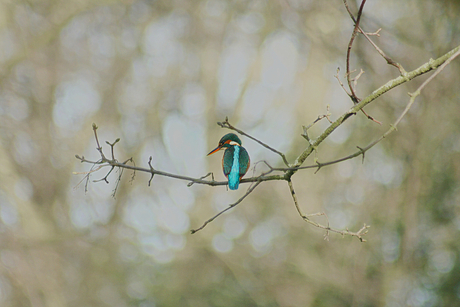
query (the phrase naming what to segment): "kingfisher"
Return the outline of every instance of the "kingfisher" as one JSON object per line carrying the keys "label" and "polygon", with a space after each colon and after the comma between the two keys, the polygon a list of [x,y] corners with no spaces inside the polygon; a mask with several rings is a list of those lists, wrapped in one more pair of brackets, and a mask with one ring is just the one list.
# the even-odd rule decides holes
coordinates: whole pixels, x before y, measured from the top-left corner
{"label": "kingfisher", "polygon": [[245,148],[241,146],[242,142],[237,135],[232,133],[228,133],[220,139],[218,146],[209,153],[208,156],[222,149],[225,150],[222,161],[223,170],[224,174],[228,179],[228,185],[231,190],[235,190],[238,189],[240,180],[246,173],[249,167],[250,163],[250,158]]}

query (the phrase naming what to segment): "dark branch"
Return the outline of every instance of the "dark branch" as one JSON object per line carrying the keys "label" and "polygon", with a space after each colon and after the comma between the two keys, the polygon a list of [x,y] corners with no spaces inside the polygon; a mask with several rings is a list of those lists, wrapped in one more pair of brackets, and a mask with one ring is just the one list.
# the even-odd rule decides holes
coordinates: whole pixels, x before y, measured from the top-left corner
{"label": "dark branch", "polygon": [[[286,168],[271,168],[271,171],[277,171],[288,172],[284,175],[258,176],[242,179],[241,183],[276,180],[285,180],[290,177],[297,171],[301,169],[317,168],[338,163],[355,157],[361,155],[380,141],[393,131],[398,123],[407,112],[406,110],[385,135],[372,143],[356,152],[346,157],[336,160],[324,163],[317,163],[313,165],[301,167],[301,165],[314,149],[348,118],[376,99],[381,95],[385,93],[399,85],[409,81],[416,77],[426,73],[439,67],[442,69],[452,61],[459,53],[460,45],[446,54],[435,60],[431,60],[415,70],[388,82],[345,113],[330,125],[316,140],[312,141],[308,148],[301,153],[292,167]],[[121,163],[115,159],[111,160],[106,158],[100,145],[97,134],[97,126],[93,123],[93,129],[98,150],[102,159],[95,161],[91,161],[77,155],[75,156],[83,163],[88,163],[93,164],[89,172],[84,173],[87,187],[89,176],[96,171],[106,166],[126,168],[131,170],[149,173],[152,175],[157,175],[169,177],[181,180],[190,181],[189,185],[195,183],[208,185],[212,186],[227,185],[227,181],[203,180],[203,178],[194,178],[165,172],[153,169],[153,167],[145,168],[129,165],[127,164],[131,159]],[[421,89],[438,74],[439,70],[433,76],[426,80],[419,90],[412,94],[414,98],[418,95]],[[255,140],[254,138],[237,129],[230,125],[229,128],[241,133]],[[262,143],[264,147],[271,148],[271,147]],[[227,124],[222,124],[225,128]]]}
{"label": "dark branch", "polygon": [[[362,14],[362,13],[366,0],[362,0],[358,13],[356,20],[356,22],[354,19],[355,26],[347,48],[346,65],[346,76],[349,88],[351,94],[350,97],[355,104],[359,103],[360,99],[357,96],[351,83],[351,79],[350,77],[351,73],[350,68],[350,58],[352,46],[355,38],[358,32],[359,25]],[[349,10],[346,1],[344,0],[344,1],[348,11]]]}
{"label": "dark branch", "polygon": [[248,190],[238,201],[230,205],[226,208],[215,215],[211,218],[204,222],[204,224],[200,227],[196,229],[192,229],[191,232],[191,234],[193,234],[201,230],[205,227],[211,222],[224,213],[229,210],[241,203],[262,181],[258,180],[260,181],[256,182],[252,187],[251,186]]}
{"label": "dark branch", "polygon": [[[325,239],[328,239],[329,231],[337,233],[343,235],[348,235],[357,237],[361,242],[367,241],[363,237],[368,231],[369,226],[364,225],[358,232],[351,232],[347,229],[346,231],[342,231],[331,228],[329,225],[329,221],[325,213],[319,213],[311,214],[307,215],[303,214],[298,203],[297,197],[291,180],[288,180],[288,185],[296,208],[298,213],[304,221],[318,228],[326,230]],[[314,216],[319,216],[322,215],[326,216],[328,226],[324,226],[308,218]]]}
{"label": "dark branch", "polygon": [[[365,37],[377,51],[382,57],[386,60],[387,64],[391,65],[399,69],[401,75],[404,75],[406,72],[402,66],[402,65],[394,61],[389,57],[371,40],[369,36],[371,35],[380,36],[379,33],[382,29],[378,29],[376,32],[372,33],[367,33],[364,31],[362,29],[359,25],[358,28],[359,32],[363,34]],[[351,18],[356,25],[357,22],[352,13],[348,5],[346,0],[344,0],[344,3],[347,10]]]}
{"label": "dark branch", "polygon": [[231,125],[228,121],[228,117],[227,116],[224,122],[218,122],[217,124],[223,128],[227,128],[236,131],[242,135],[243,135],[253,140],[269,150],[274,152],[281,156],[285,165],[289,167],[289,164],[284,154],[255,138],[251,136],[239,129]]}
{"label": "dark branch", "polygon": [[[356,95],[352,82],[353,81],[355,88],[357,84],[357,81],[364,71],[361,71],[356,77],[352,79],[350,74],[355,71],[350,71],[350,59],[351,51],[354,40],[360,29],[359,25],[363,10],[366,0],[362,1],[360,6],[356,20],[354,18],[347,4],[346,0],[343,1],[347,9],[355,24],[354,30],[350,39],[347,51],[346,64],[346,76],[348,85],[350,91],[345,90],[355,105],[362,100]],[[361,109],[361,112],[369,119],[379,124],[382,124],[377,120],[370,115],[365,112],[364,109]],[[342,84],[342,88],[344,88]],[[341,84],[340,80],[339,81]]]}
{"label": "dark branch", "polygon": [[[215,181],[213,176],[212,180],[205,180],[201,179],[209,176],[209,174],[200,178],[196,178],[174,174],[157,170],[151,166],[151,159],[149,159],[149,168],[140,167],[126,164],[127,161],[132,161],[132,159],[128,159],[128,160],[122,163],[116,160],[111,160],[106,158],[96,161],[91,161],[79,156],[80,155],[75,155],[76,158],[82,162],[89,163],[95,165],[100,165],[99,169],[105,166],[111,166],[111,169],[117,167],[129,169],[140,172],[149,173],[152,175],[149,181],[149,184],[152,179],[154,175],[164,176],[181,180],[190,181],[189,186],[195,183],[208,185],[213,186],[226,185],[229,183],[226,181]],[[280,175],[275,175],[269,176],[262,175],[254,177],[241,179],[240,183],[244,183],[262,181],[280,180],[284,180],[284,176]],[[101,149],[98,149],[101,156],[105,156]],[[108,175],[98,181],[103,181]],[[93,170],[89,172],[87,174],[95,172]],[[79,172],[74,174],[80,174]]]}

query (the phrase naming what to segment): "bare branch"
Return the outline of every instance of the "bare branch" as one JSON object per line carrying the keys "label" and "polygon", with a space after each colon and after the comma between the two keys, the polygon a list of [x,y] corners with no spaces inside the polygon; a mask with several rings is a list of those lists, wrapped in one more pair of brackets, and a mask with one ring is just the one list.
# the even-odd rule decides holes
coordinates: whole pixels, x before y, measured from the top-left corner
{"label": "bare branch", "polygon": [[[310,143],[307,149],[302,152],[291,167],[285,168],[273,168],[269,165],[271,172],[276,171],[287,172],[283,175],[259,176],[242,179],[240,183],[277,180],[287,180],[296,172],[301,169],[317,168],[338,163],[363,154],[369,149],[394,130],[396,126],[403,117],[400,117],[390,129],[380,138],[356,152],[346,157],[336,160],[324,163],[317,162],[315,165],[305,166],[301,166],[306,159],[328,136],[348,118],[376,99],[381,95],[398,86],[415,78],[439,67],[443,68],[451,62],[459,53],[460,45],[449,52],[435,60],[431,60],[427,63],[412,71],[403,76],[391,80],[382,86],[345,113],[335,121],[315,140]],[[83,163],[89,163],[93,165],[90,171],[86,174],[85,178],[87,181],[85,188],[86,192],[89,177],[92,173],[106,166],[126,168],[131,170],[149,173],[152,175],[157,175],[169,177],[181,180],[190,181],[189,186],[195,183],[208,185],[212,186],[227,185],[227,181],[203,180],[203,178],[194,178],[165,172],[153,169],[150,163],[150,168],[144,168],[126,164],[130,159],[122,163],[118,162],[116,159],[110,160],[105,157],[99,142],[96,130],[97,126],[93,123],[93,129],[98,150],[102,158],[97,161],[91,161],[77,155],[75,156]],[[227,119],[225,123],[219,123],[224,127],[234,130],[258,142],[273,151],[271,147],[259,141],[240,130],[230,125]],[[418,90],[411,95],[414,99],[418,95],[420,90],[440,72],[436,72],[433,76],[426,80]],[[407,113],[407,109],[401,116]]]}
{"label": "bare branch", "polygon": [[114,153],[114,145],[120,141],[120,138],[118,138],[112,143],[111,143],[107,141],[106,142],[107,144],[111,146],[111,150],[112,160],[115,160]]}
{"label": "bare branch", "polygon": [[308,129],[309,129],[315,124],[322,119],[326,117],[330,124],[332,122],[330,118],[331,113],[329,111],[330,106],[328,104],[327,106],[327,113],[322,115],[318,115],[317,119],[307,126],[302,126],[303,128],[303,133],[300,135],[303,137],[308,141],[311,146],[312,144],[312,142],[309,136],[308,135]]}
{"label": "bare branch", "polygon": [[361,69],[357,76],[352,79],[353,83],[353,84],[356,88],[357,85],[357,82],[364,72],[365,71]]}
{"label": "bare branch", "polygon": [[152,158],[152,156],[150,156],[149,159],[148,164],[150,168],[151,176],[150,180],[149,178],[148,186],[152,185],[151,184],[151,182],[155,174],[155,171],[151,164]]}
{"label": "bare branch", "polygon": [[333,76],[338,80],[338,81],[343,90],[345,91],[347,95],[351,97],[352,94],[346,89],[339,76],[340,69],[338,66],[336,75]]}
{"label": "bare branch", "polygon": [[[439,67],[434,74],[427,79],[414,93],[409,94],[411,97],[405,109],[395,122],[391,124],[389,129],[381,136],[366,146],[362,148],[358,146],[356,147],[360,150],[352,154],[342,158],[335,160],[323,163],[317,162],[313,165],[287,168],[274,168],[271,170],[278,171],[295,171],[303,169],[308,169],[317,168],[317,172],[322,167],[330,165],[339,163],[356,157],[362,155],[364,161],[365,152],[366,152],[389,135],[391,133],[396,130],[397,130],[397,126],[409,110],[414,102],[415,98],[420,94],[421,90],[439,74],[448,64],[460,54],[460,46],[459,46],[453,50],[457,50],[455,53],[449,52],[450,57],[445,60]],[[313,145],[317,146],[319,145],[316,141]]]}
{"label": "bare branch", "polygon": [[276,153],[282,157],[283,161],[286,166],[290,166],[284,154],[255,138],[251,136],[239,129],[231,125],[228,121],[228,117],[227,116],[224,122],[218,122],[217,124],[223,128],[227,128],[236,131],[242,135],[243,135],[253,140],[261,145],[266,148]]}
{"label": "bare branch", "polygon": [[[372,102],[382,95],[394,88],[428,72],[436,69],[442,65],[451,58],[454,55],[460,50],[460,46],[458,46],[435,60],[432,59],[418,68],[408,73],[404,76],[400,76],[387,82],[346,112],[335,121],[309,146],[301,153],[285,175],[286,178],[290,178],[300,167],[315,149],[317,147],[336,129],[341,125],[350,117],[355,114],[368,104]],[[313,168],[311,165],[307,168]],[[361,151],[357,154],[360,155]]]}
{"label": "bare branch", "polygon": [[[212,180],[213,181],[214,181],[214,177],[212,172],[209,172],[209,173],[199,178],[199,179],[203,179],[208,177],[211,176]],[[192,186],[195,182],[191,182],[187,184],[188,187]]]}
{"label": "bare branch", "polygon": [[191,232],[191,234],[193,234],[201,230],[207,226],[207,224],[208,224],[213,221],[218,217],[227,211],[231,209],[241,203],[262,181],[258,181],[251,187],[248,190],[239,200],[232,204],[231,204],[226,208],[215,215],[211,218],[204,222],[204,224],[200,227],[196,229],[192,229]]}
{"label": "bare branch", "polygon": [[112,166],[108,173],[102,178],[100,179],[95,180],[92,182],[98,182],[103,181],[107,183],[108,184],[109,182],[107,178],[111,173],[114,169],[116,167]]}
{"label": "bare branch", "polygon": [[[334,232],[343,235],[348,235],[357,237],[361,242],[367,241],[363,237],[368,231],[369,226],[364,225],[358,232],[351,232],[347,229],[346,231],[342,231],[334,229],[329,226],[329,221],[325,213],[318,213],[307,215],[303,214],[298,203],[297,197],[291,180],[288,180],[288,185],[297,211],[304,221],[318,228],[326,230],[325,239],[328,239],[329,232]],[[319,216],[322,215],[326,216],[328,223],[327,227],[316,222],[308,218],[314,216]]]}
{"label": "bare branch", "polygon": [[[319,213],[304,215],[300,209],[291,180],[292,175],[301,169],[314,168],[318,171],[321,167],[337,163],[362,155],[364,160],[364,153],[393,131],[408,111],[423,88],[432,80],[455,58],[460,54],[460,45],[436,60],[432,60],[413,71],[388,82],[363,100],[358,103],[330,125],[316,140],[312,141],[306,136],[310,146],[295,160],[294,167],[282,168],[273,168],[265,161],[263,161],[270,170],[258,176],[244,179],[240,183],[252,182],[256,184],[251,185],[243,196],[236,202],[230,205],[208,220],[200,227],[190,232],[195,233],[203,228],[222,214],[239,204],[260,184],[264,181],[275,180],[287,180],[297,211],[304,221],[316,227],[326,230],[325,239],[329,238],[329,232],[333,232],[357,237],[360,241],[364,242],[363,236],[367,233],[369,226],[365,225],[357,232],[343,231],[331,228],[326,213]],[[364,148],[358,147],[359,151],[340,159],[324,163],[317,162],[310,166],[301,166],[304,161],[329,135],[347,119],[361,110],[365,106],[393,88],[412,79],[436,68],[440,68],[418,88],[416,92],[410,94],[411,98],[405,110],[385,134]],[[90,174],[106,166],[110,166],[110,169],[104,178],[97,180],[108,182],[107,178],[115,167],[121,168],[114,191],[115,195],[124,168],[150,173],[149,186],[155,174],[177,179],[189,181],[188,187],[196,183],[214,186],[221,185],[227,185],[227,182],[215,182],[212,172],[200,178],[195,178],[173,174],[156,170],[151,165],[152,157],[148,160],[149,169],[128,165],[128,161],[134,163],[131,158],[121,163],[115,159],[114,148],[119,139],[112,143],[107,142],[111,147],[112,159],[107,159],[99,142],[97,134],[97,126],[93,123],[93,129],[97,146],[101,159],[97,161],[91,161],[77,155],[76,156],[81,162],[93,164],[89,172],[84,173],[86,181],[85,190],[86,192]],[[286,165],[290,166],[283,154],[232,126],[226,117],[225,122],[217,124],[236,131],[254,140],[268,149],[281,155]],[[325,215],[328,222],[327,227],[311,220],[310,217]],[[310,126],[325,117],[331,122],[328,107],[326,115],[320,115]],[[282,171],[285,175],[276,175],[266,176],[274,171]],[[213,176],[211,181],[205,180],[209,175]],[[305,132],[309,128],[304,126]]]}
{"label": "bare branch", "polygon": [[[376,31],[377,32],[371,33],[365,33],[359,25],[358,28],[359,32],[363,34],[365,37],[377,51],[387,62],[387,64],[391,65],[395,67],[400,71],[400,75],[404,75],[406,72],[402,66],[402,65],[394,61],[389,57],[371,40],[369,36],[380,36],[380,34],[381,28]],[[357,23],[356,19],[354,17],[348,5],[346,0],[344,0],[344,3],[347,10],[351,18],[355,24]]]}
{"label": "bare branch", "polygon": [[96,142],[97,146],[97,150],[98,150],[102,158],[101,162],[106,162],[107,159],[103,153],[102,148],[100,145],[97,134],[97,130],[98,128],[96,124],[94,123],[93,122],[92,126],[95,137]]}
{"label": "bare branch", "polygon": [[[358,32],[359,25],[362,14],[362,13],[366,0],[362,0],[358,13],[355,23],[355,27],[354,27],[352,35],[349,42],[347,50],[346,63],[346,75],[349,88],[351,94],[350,97],[355,104],[359,102],[360,100],[357,96],[355,92],[351,83],[350,74],[351,74],[350,67],[350,58],[352,46],[355,38]],[[346,0],[344,0],[345,5],[347,8],[348,11],[349,9]]]}
{"label": "bare branch", "polygon": [[[346,64],[346,76],[350,92],[345,90],[355,105],[361,101],[361,100],[356,94],[353,87],[351,82],[354,81],[354,85],[356,88],[357,81],[363,72],[362,69],[356,78],[351,79],[351,73],[354,71],[350,71],[350,61],[351,49],[355,38],[360,29],[359,25],[363,10],[366,0],[362,0],[358,13],[356,20],[354,18],[347,4],[346,0],[343,1],[349,13],[355,24],[354,30],[350,39],[347,51]],[[364,109],[361,109],[361,112],[369,119],[381,125],[381,123],[373,117],[365,112]],[[344,88],[342,84],[342,88]],[[339,81],[341,84],[340,80]]]}
{"label": "bare branch", "polygon": [[[99,165],[98,169],[107,166],[112,167],[106,176],[96,181],[104,181],[108,183],[107,177],[115,167],[129,169],[142,172],[150,173],[151,177],[149,181],[149,186],[155,174],[156,175],[168,177],[191,182],[187,185],[190,186],[195,183],[208,185],[212,186],[227,185],[228,181],[215,181],[213,175],[211,181],[202,179],[207,178],[209,174],[200,178],[196,178],[174,174],[157,170],[153,168],[151,164],[152,159],[150,156],[148,163],[150,168],[144,168],[130,165],[126,162],[133,162],[132,157],[124,162],[118,162],[117,159],[107,159],[104,154],[99,142],[97,132],[97,126],[93,123],[93,129],[98,150],[101,156],[101,160],[95,161],[91,161],[77,155],[75,157],[82,162],[93,164],[93,167]],[[243,179],[239,182],[242,183],[276,180],[284,180],[284,176],[280,175],[265,176],[272,171],[270,171],[264,175]],[[91,170],[87,175],[88,176],[95,171]],[[114,145],[119,141],[115,141],[112,145]]]}

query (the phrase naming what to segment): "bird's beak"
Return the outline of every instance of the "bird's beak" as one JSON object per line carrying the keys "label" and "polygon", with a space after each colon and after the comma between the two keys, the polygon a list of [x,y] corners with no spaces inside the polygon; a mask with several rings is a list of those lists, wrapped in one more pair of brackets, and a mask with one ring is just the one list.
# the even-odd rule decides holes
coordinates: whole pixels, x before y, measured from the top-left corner
{"label": "bird's beak", "polygon": [[208,152],[208,156],[222,149],[222,148],[223,147],[219,146],[214,149],[209,153]]}

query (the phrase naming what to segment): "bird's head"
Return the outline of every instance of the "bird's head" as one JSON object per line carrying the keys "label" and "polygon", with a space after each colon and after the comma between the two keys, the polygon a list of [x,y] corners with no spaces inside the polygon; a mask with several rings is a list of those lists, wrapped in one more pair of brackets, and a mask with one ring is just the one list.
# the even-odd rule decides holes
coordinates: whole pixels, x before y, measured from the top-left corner
{"label": "bird's head", "polygon": [[224,135],[219,142],[218,146],[209,153],[208,155],[210,155],[222,149],[226,149],[232,146],[241,146],[241,141],[237,135],[233,133],[229,133],[225,135]]}

